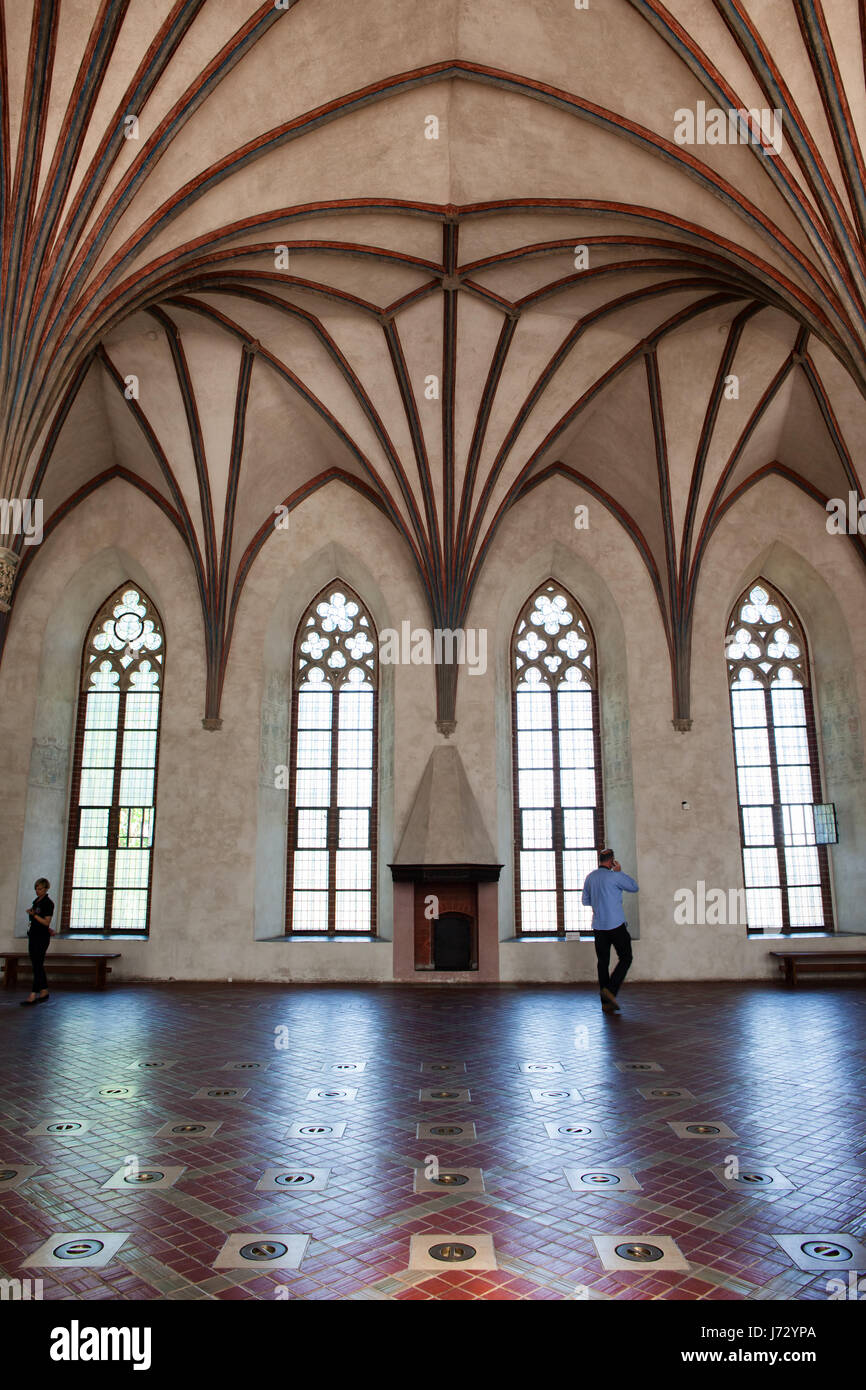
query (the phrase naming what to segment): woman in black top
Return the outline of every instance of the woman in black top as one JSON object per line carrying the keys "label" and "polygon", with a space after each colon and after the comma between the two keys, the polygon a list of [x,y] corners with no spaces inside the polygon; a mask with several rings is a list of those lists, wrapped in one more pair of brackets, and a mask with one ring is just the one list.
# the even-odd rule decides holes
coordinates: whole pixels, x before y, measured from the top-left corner
{"label": "woman in black top", "polygon": [[27,911],[30,918],[29,936],[29,952],[33,975],[33,990],[27,1000],[22,1001],[22,1007],[37,1004],[48,999],[47,980],[44,968],[44,961],[47,950],[54,932],[51,926],[55,905],[48,895],[49,881],[43,878],[36,881],[34,885],[36,896],[32,905]]}

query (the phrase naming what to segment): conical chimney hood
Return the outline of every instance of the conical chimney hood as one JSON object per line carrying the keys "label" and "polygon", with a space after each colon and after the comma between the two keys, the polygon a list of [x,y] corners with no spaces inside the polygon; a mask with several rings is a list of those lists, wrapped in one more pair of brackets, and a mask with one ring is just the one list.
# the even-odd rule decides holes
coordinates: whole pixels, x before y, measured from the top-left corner
{"label": "conical chimney hood", "polygon": [[440,745],[432,751],[417,791],[392,869],[393,878],[397,881],[428,876],[431,869],[447,870],[450,877],[472,877],[482,879],[497,879],[501,868],[467,777],[458,749],[452,745]]}

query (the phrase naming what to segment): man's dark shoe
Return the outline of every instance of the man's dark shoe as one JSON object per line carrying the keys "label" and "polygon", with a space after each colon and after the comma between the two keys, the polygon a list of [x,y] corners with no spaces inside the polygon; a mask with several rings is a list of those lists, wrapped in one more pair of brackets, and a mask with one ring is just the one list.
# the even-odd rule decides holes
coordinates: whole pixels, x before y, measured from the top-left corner
{"label": "man's dark shoe", "polygon": [[612,1012],[620,1012],[620,1007],[617,1002],[616,997],[611,990],[605,988],[601,990],[601,994],[603,1002],[603,1008],[605,1001]]}

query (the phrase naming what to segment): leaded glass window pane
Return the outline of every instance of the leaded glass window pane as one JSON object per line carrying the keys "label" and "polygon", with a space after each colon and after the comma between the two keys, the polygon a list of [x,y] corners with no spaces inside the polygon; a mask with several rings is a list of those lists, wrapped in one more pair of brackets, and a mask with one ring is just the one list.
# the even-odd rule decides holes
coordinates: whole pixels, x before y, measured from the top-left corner
{"label": "leaded glass window pane", "polygon": [[589,807],[595,805],[596,793],[596,780],[594,768],[563,768],[561,772],[561,799],[563,807]]}
{"label": "leaded glass window pane", "polygon": [[113,770],[115,759],[116,733],[114,729],[86,730],[83,745],[81,762],[83,768],[109,768]]}
{"label": "leaded glass window pane", "polygon": [[82,769],[80,776],[80,799],[79,804],[83,806],[110,806],[113,800],[114,788],[114,767],[107,769]]}
{"label": "leaded glass window pane", "polygon": [[811,770],[809,766],[780,766],[778,770],[779,780],[780,800],[784,803],[813,803]]}
{"label": "leaded glass window pane", "polygon": [[146,888],[148,883],[150,854],[145,850],[118,850],[115,862],[115,887]]}
{"label": "leaded glass window pane", "polygon": [[772,845],[774,841],[774,829],[772,808],[768,806],[744,806],[742,810],[742,820],[744,845]]}
{"label": "leaded glass window pane", "polygon": [[311,810],[304,809],[297,812],[296,822],[297,828],[297,849],[327,849],[327,811],[319,809]]}
{"label": "leaded glass window pane", "polygon": [[119,695],[113,691],[109,693],[89,691],[86,702],[86,729],[109,729],[116,732],[119,704]]}
{"label": "leaded glass window pane", "polygon": [[347,849],[356,848],[368,848],[370,843],[370,811],[366,809],[339,809],[339,843]]}
{"label": "leaded glass window pane", "polygon": [[326,851],[299,851],[295,853],[294,866],[294,885],[297,890],[316,890],[327,891],[328,883],[329,858]]}
{"label": "leaded glass window pane", "polygon": [[763,580],[758,580],[742,595],[729,620],[725,646],[731,692],[731,706],[749,931],[833,930],[826,845],[816,846],[811,806],[820,800],[820,770],[805,636],[795,614],[783,596]]}
{"label": "leaded glass window pane", "polygon": [[78,842],[80,846],[105,846],[108,832],[109,813],[107,809],[83,809],[81,812]]}
{"label": "leaded glass window pane", "polygon": [[329,896],[327,892],[311,892],[294,890],[292,902],[292,921],[294,931],[313,932],[328,932],[328,910]]}
{"label": "leaded glass window pane", "polygon": [[589,729],[565,730],[560,728],[560,762],[563,767],[573,767],[587,769],[594,769],[595,759],[593,732]]}
{"label": "leaded glass window pane", "polygon": [[139,933],[145,930],[147,919],[147,893],[142,891],[132,891],[116,888],[112,896],[112,906],[111,927],[112,931],[127,931]]}
{"label": "leaded glass window pane", "polygon": [[148,806],[152,804],[153,796],[154,768],[122,767],[120,775],[119,804],[123,806]]}
{"label": "leaded glass window pane", "polygon": [[821,889],[818,884],[806,887],[789,887],[789,913],[791,928],[807,929],[812,926],[822,910]]}
{"label": "leaded glass window pane", "polygon": [[519,805],[529,807],[552,807],[554,799],[554,779],[552,770],[527,770],[519,769],[518,777]]}
{"label": "leaded glass window pane", "polygon": [[595,844],[595,816],[593,810],[568,808],[563,810],[564,848],[592,848]]}
{"label": "leaded glass window pane", "polygon": [[67,919],[70,931],[103,931],[105,923],[105,906],[106,894],[104,889],[96,890],[84,890],[73,888],[70,895],[71,901]]}
{"label": "leaded glass window pane", "polygon": [[527,933],[555,933],[558,928],[557,897],[556,892],[539,892],[527,891],[521,893],[521,920],[522,930]]}
{"label": "leaded glass window pane", "polygon": [[294,662],[294,712],[292,729],[290,786],[294,789],[289,811],[287,895],[287,931],[311,933],[372,933],[375,919],[375,832],[377,651],[374,624],[358,598],[344,586],[334,583],[316,597],[302,618],[296,639]]}
{"label": "leaded glass window pane", "polygon": [[595,643],[589,622],[570,594],[552,580],[541,586],[524,606],[514,630],[511,653],[514,723],[515,776],[516,897],[518,930],[522,934],[590,931],[591,913],[580,902],[585,875],[597,866],[597,852],[604,839],[599,741]]}
{"label": "leaded glass window pane", "polygon": [[762,890],[746,888],[746,897],[748,922],[751,929],[780,932],[783,928],[782,895],[780,889],[768,889]]}
{"label": "leaded glass window pane", "polygon": [[124,585],[108,599],[93,621],[84,648],[61,925],[63,931],[144,933],[148,930],[149,892],[154,829],[158,735],[165,646],[159,616],[148,598],[132,585]]}
{"label": "leaded glass window pane", "polygon": [[766,729],[746,728],[735,730],[735,737],[737,761],[738,767],[754,765],[770,765],[770,753],[768,735]]}
{"label": "leaded glass window pane", "polygon": [[[565,931],[568,933],[591,932],[592,909],[582,906],[582,883],[580,891],[565,891],[564,898]],[[594,855],[592,868],[597,867],[597,859]]]}
{"label": "leaded glass window pane", "polygon": [[339,807],[360,807],[372,805],[372,787],[371,770],[339,767],[337,782],[337,798]]}
{"label": "leaded glass window pane", "polygon": [[556,857],[553,852],[539,851],[522,851],[520,855],[520,874],[521,882],[528,891],[554,890],[556,881]]}
{"label": "leaded glass window pane", "polygon": [[522,821],[522,836],[523,844],[527,850],[544,849],[552,848],[552,812],[548,810],[525,810],[521,813]]}
{"label": "leaded glass window pane", "polygon": [[100,887],[105,884],[107,877],[109,855],[107,850],[89,849],[76,849],[73,865],[73,886],[78,887]]}
{"label": "leaded glass window pane", "polygon": [[358,932],[372,932],[371,906],[371,891],[346,892],[338,890],[335,895],[335,931],[339,933]]}
{"label": "leaded glass window pane", "polygon": [[518,757],[520,766],[535,768],[553,768],[553,754],[552,733],[550,729],[542,730],[538,729],[518,732]]}
{"label": "leaded glass window pane", "polygon": [[370,887],[370,857],[368,852],[343,849],[339,849],[336,855],[336,890],[368,891]]}

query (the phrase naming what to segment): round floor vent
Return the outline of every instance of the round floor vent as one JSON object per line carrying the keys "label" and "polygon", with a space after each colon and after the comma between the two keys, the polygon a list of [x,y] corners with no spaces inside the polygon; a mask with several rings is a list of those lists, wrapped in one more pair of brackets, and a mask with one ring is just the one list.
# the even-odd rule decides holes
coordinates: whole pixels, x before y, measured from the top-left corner
{"label": "round floor vent", "polygon": [[477,1253],[476,1249],[470,1245],[465,1243],[450,1242],[437,1244],[429,1247],[428,1253],[433,1258],[440,1261],[458,1263],[472,1259]]}
{"label": "round floor vent", "polygon": [[654,1262],[662,1258],[664,1253],[662,1249],[654,1245],[646,1243],[627,1243],[615,1246],[615,1253],[621,1258],[631,1262]]}
{"label": "round floor vent", "polygon": [[53,1256],[61,1260],[68,1260],[72,1261],[91,1257],[104,1249],[104,1243],[96,1239],[80,1239],[62,1243],[53,1249]]}
{"label": "round floor vent", "polygon": [[829,1261],[847,1261],[853,1259],[853,1252],[843,1245],[824,1241],[807,1241],[800,1246],[801,1251],[809,1257]]}
{"label": "round floor vent", "polygon": [[288,1253],[288,1248],[284,1243],[276,1241],[263,1241],[246,1244],[240,1248],[239,1253],[243,1259],[253,1261],[270,1261],[284,1257]]}

